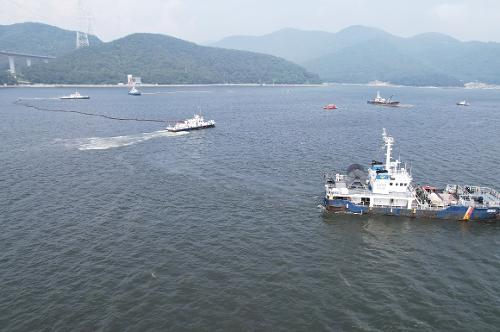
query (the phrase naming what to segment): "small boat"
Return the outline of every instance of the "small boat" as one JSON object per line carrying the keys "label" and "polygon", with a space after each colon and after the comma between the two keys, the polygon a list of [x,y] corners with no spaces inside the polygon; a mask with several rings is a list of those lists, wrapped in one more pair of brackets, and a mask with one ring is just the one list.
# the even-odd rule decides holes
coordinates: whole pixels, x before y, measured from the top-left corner
{"label": "small boat", "polygon": [[463,100],[464,101],[457,102],[456,105],[459,106],[470,106],[470,105],[467,101]]}
{"label": "small boat", "polygon": [[129,90],[128,94],[134,96],[140,96],[143,94],[134,86]]}
{"label": "small boat", "polygon": [[375,98],[371,100],[368,100],[367,103],[370,104],[385,106],[390,106],[394,107],[399,106],[400,102],[398,101],[394,101],[392,100],[392,96],[388,98],[382,98],[379,91],[377,91],[377,94]]}
{"label": "small boat", "polygon": [[203,129],[215,127],[215,121],[211,120],[205,121],[201,114],[195,114],[193,118],[178,122],[173,125],[169,125],[166,129],[171,132],[187,131]]}
{"label": "small boat", "polygon": [[76,92],[66,96],[64,96],[59,97],[59,99],[90,99],[90,97],[89,96],[81,95],[78,91],[74,91]]}
{"label": "small boat", "polygon": [[323,105],[323,109],[328,110],[334,110],[339,108],[334,104],[329,104],[324,106]]}

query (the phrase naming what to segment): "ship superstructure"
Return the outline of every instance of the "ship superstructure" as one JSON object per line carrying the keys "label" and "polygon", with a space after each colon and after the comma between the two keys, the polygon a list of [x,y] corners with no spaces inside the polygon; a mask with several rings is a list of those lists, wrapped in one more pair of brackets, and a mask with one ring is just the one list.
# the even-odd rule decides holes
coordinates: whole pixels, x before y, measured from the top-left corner
{"label": "ship superstructure", "polygon": [[327,176],[325,187],[325,194],[324,203],[327,210],[336,212],[362,214],[368,213],[377,214],[464,220],[485,220],[500,219],[500,193],[493,189],[484,187],[471,186],[448,185],[443,189],[439,189],[429,186],[414,186],[412,177],[407,165],[397,159],[393,160],[392,153],[394,138],[388,135],[384,128],[383,137],[386,150],[385,157],[385,163],[373,160],[366,173],[359,165],[354,165],[348,169],[348,174],[335,174],[335,176]]}

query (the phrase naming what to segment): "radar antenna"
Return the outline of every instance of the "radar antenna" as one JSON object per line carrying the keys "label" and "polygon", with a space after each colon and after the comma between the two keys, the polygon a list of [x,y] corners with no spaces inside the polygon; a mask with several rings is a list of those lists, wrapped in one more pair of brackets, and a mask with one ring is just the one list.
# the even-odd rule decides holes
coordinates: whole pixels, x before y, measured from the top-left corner
{"label": "radar antenna", "polygon": [[386,164],[386,170],[389,170],[391,166],[391,158],[392,146],[394,142],[394,138],[388,135],[385,128],[383,128],[383,138],[386,148],[386,161],[385,166]]}

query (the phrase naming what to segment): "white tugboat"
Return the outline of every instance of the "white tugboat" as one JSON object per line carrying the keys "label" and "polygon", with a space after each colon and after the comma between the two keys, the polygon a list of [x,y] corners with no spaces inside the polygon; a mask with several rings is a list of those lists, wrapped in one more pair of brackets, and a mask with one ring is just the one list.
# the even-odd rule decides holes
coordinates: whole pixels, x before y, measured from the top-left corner
{"label": "white tugboat", "polygon": [[142,94],[142,92],[136,88],[136,86],[141,84],[141,78],[139,77],[134,77],[134,76],[130,74],[128,75],[127,76],[127,84],[130,89],[128,92],[129,95],[134,96],[141,96]]}
{"label": "white tugboat", "polygon": [[89,96],[81,95],[78,91],[74,91],[76,92],[66,96],[64,96],[59,97],[59,99],[90,99],[90,97]]}
{"label": "white tugboat", "polygon": [[470,104],[465,100],[462,101],[458,102],[455,104],[458,106],[470,106]]}
{"label": "white tugboat", "polygon": [[445,189],[439,189],[427,185],[423,186],[414,186],[412,182],[412,176],[408,170],[407,165],[398,160],[393,160],[391,156],[394,138],[387,135],[384,128],[383,137],[386,148],[386,159],[384,163],[373,160],[366,173],[360,165],[351,165],[346,175],[326,176],[324,204],[327,210],[338,213],[363,214],[375,214],[443,219],[466,220],[500,220],[500,193],[491,188],[475,186],[447,185]]}
{"label": "white tugboat", "polygon": [[140,91],[134,86],[129,90],[128,94],[134,96],[140,96],[142,95],[141,91]]}
{"label": "white tugboat", "polygon": [[178,122],[173,125],[169,125],[166,129],[171,132],[187,131],[203,129],[208,128],[215,127],[215,120],[207,120],[206,122],[201,114],[195,114],[193,118]]}

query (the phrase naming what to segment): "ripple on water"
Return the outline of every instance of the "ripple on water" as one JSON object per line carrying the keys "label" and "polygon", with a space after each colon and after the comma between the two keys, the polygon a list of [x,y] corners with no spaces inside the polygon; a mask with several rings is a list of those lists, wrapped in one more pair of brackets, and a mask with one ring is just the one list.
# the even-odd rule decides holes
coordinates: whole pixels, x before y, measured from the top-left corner
{"label": "ripple on water", "polygon": [[[500,158],[497,125],[500,113],[495,111],[500,98],[491,92],[450,89],[388,88],[413,108],[395,109],[371,107],[364,101],[375,93],[370,87],[337,86],[304,88],[213,87],[206,93],[170,88],[151,98],[124,98],[120,89],[92,89],[90,102],[65,104],[73,109],[133,118],[186,118],[192,115],[193,99],[219,126],[213,130],[195,132],[179,137],[144,123],[113,122],[108,120],[26,110],[11,104],[18,96],[46,98],[47,89],[15,89],[2,91],[0,121],[2,167],[0,173],[0,266],[2,285],[0,300],[0,326],[9,331],[44,330],[314,330],[364,330],[369,331],[412,330],[495,331],[500,324],[499,225],[493,225],[394,218],[373,218],[324,214],[318,207],[322,200],[323,172],[382,157],[380,134],[383,126],[396,138],[396,154],[412,162],[412,172],[419,183],[470,182],[500,187],[497,169]],[[459,111],[453,104],[465,96],[486,103]],[[332,94],[343,108],[338,112],[325,112],[319,107],[331,101]],[[60,101],[33,100],[56,107]],[[50,95],[65,94],[51,90]]]}

